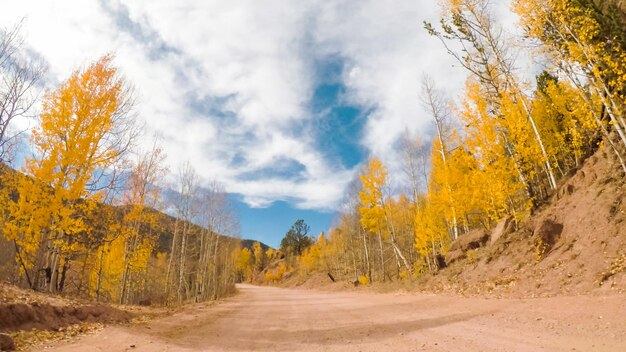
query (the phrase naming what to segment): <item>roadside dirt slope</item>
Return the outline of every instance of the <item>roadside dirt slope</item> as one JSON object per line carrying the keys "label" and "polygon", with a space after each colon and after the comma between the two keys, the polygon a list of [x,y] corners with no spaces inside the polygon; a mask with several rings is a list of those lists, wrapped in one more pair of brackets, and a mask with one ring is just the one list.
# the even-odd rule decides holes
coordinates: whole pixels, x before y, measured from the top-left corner
{"label": "roadside dirt slope", "polygon": [[215,305],[196,305],[170,316],[131,327],[112,326],[68,344],[58,344],[46,347],[46,351],[205,351],[494,351],[626,351],[626,301],[623,295],[599,297],[569,297],[526,299],[485,299],[426,294],[376,294],[337,292],[325,292],[241,285],[240,294]]}
{"label": "roadside dirt slope", "polygon": [[466,251],[463,259],[456,261],[433,277],[425,277],[417,286],[421,289],[436,291],[449,291],[467,294],[490,294],[520,297],[599,293],[626,293],[626,183],[626,179],[613,153],[606,148],[602,148],[587,159],[580,169],[564,180],[550,202],[539,210],[527,221],[519,225],[519,231],[507,233],[495,241],[489,240],[482,248]]}
{"label": "roadside dirt slope", "polygon": [[101,324],[120,323],[130,322],[138,314],[106,305],[52,296],[28,290],[23,290],[7,284],[0,284],[0,350],[9,349],[24,346],[43,339],[56,339],[87,332],[101,327]]}

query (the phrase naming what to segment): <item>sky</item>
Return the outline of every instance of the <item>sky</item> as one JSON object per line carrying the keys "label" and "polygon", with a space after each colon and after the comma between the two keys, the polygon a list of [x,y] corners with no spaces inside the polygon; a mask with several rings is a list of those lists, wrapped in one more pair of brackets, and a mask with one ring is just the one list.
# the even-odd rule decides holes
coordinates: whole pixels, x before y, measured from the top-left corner
{"label": "sky", "polygon": [[466,75],[444,51],[440,43],[423,29],[423,21],[438,22],[439,10],[436,0],[335,0],[264,1],[250,0],[179,1],[171,0],[63,0],[47,1],[21,0],[8,2],[0,13],[0,26],[11,27],[23,18],[22,33],[29,51],[38,55],[49,64],[46,86],[53,88],[74,70],[85,66],[107,53],[115,54],[115,64],[133,85],[137,96],[136,111],[147,127],[141,145],[151,146],[153,136],[158,136],[165,151],[170,170],[175,170],[187,160],[194,166],[203,184],[219,181],[235,200],[240,217],[242,237],[260,240],[275,247],[294,221],[300,218],[309,223],[313,234],[328,230],[344,196],[346,187],[370,156],[377,156],[387,165],[395,183],[401,183],[399,157],[396,148],[398,139],[405,131],[428,138],[432,130],[430,117],[420,104],[420,80],[425,73],[453,98],[458,95]]}

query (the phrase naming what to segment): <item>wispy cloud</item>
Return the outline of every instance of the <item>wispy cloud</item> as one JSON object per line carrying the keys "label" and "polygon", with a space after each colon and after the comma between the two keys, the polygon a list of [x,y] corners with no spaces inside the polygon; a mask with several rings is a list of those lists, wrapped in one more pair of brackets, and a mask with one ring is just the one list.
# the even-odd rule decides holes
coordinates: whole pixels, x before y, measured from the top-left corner
{"label": "wispy cloud", "polygon": [[[328,209],[335,207],[367,153],[377,154],[393,168],[399,167],[394,144],[404,129],[429,133],[429,118],[418,102],[420,74],[428,71],[444,89],[456,94],[465,73],[454,68],[437,43],[421,29],[423,19],[436,20],[438,11],[435,1],[398,0],[391,4],[379,1],[258,1],[252,0],[196,2],[140,0],[99,0],[42,2],[23,0],[4,7],[0,19],[5,24],[27,15],[26,34],[31,45],[50,62],[51,73],[61,81],[75,68],[109,52],[116,52],[116,62],[136,87],[139,94],[139,113],[151,133],[161,134],[171,168],[175,169],[184,159],[190,161],[204,180],[217,179],[225,184],[229,192],[241,194],[245,202],[253,206],[266,206],[277,200],[286,200],[301,208]],[[327,94],[330,100],[326,101],[318,94]]]}
{"label": "wispy cloud", "polygon": [[151,59],[157,60],[162,59],[164,55],[171,54],[179,54],[179,51],[164,40],[160,35],[149,23],[147,19],[142,23],[131,19],[128,8],[126,5],[118,1],[104,0],[99,0],[99,3],[105,15],[109,16],[112,21],[121,32],[128,33],[137,43],[141,43]]}

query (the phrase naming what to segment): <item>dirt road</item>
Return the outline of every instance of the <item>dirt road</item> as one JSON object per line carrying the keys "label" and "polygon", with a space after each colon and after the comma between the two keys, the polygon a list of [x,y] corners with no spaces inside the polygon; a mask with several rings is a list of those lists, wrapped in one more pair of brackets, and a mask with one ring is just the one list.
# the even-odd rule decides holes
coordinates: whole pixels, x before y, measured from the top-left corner
{"label": "dirt road", "polygon": [[598,297],[566,297],[522,300],[465,298],[419,294],[389,294],[385,295],[307,291],[242,285],[239,289],[240,294],[217,305],[197,305],[170,316],[132,327],[108,327],[94,335],[85,336],[69,344],[47,346],[46,351],[275,351],[558,351],[626,351],[626,296]]}

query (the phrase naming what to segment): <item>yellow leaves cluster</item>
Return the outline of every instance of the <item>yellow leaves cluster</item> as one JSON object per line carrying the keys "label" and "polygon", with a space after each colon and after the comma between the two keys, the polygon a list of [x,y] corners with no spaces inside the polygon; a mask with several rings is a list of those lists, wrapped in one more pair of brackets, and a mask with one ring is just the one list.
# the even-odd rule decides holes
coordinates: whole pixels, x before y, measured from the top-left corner
{"label": "yellow leaves cluster", "polygon": [[237,254],[236,264],[236,268],[241,274],[243,281],[248,281],[252,276],[253,272],[252,268],[253,264],[253,259],[252,252],[247,248],[241,248]]}
{"label": "yellow leaves cluster", "polygon": [[118,151],[107,146],[105,137],[111,132],[114,118],[124,100],[122,88],[125,82],[117,76],[116,69],[111,66],[112,57],[106,56],[82,72],[77,71],[56,90],[48,93],[44,97],[40,128],[33,131],[33,142],[41,158],[27,160],[25,171],[44,184],[56,190],[60,198],[69,200],[87,197],[95,197],[87,187],[97,169],[109,167]]}
{"label": "yellow leaves cluster", "polygon": [[[540,40],[543,44],[540,50],[552,58],[557,66],[564,62],[574,67],[580,67],[586,75],[593,83],[593,89],[598,90],[594,93],[610,94],[607,99],[617,101],[623,100],[623,91],[626,84],[626,53],[612,33],[602,34],[603,29],[599,22],[594,9],[581,3],[564,0],[517,0],[513,8],[520,17],[521,23],[529,35]],[[622,110],[619,104],[612,104],[612,108],[619,111],[614,112],[621,114]]]}
{"label": "yellow leaves cluster", "polygon": [[590,96],[591,107],[580,90],[576,89],[566,82],[551,82],[546,85],[544,93],[539,91],[533,103],[533,112],[546,134],[551,137],[546,142],[550,156],[556,160],[565,160],[573,156],[576,160],[580,159],[589,148],[593,138],[599,127],[597,122],[594,118],[594,114],[600,115],[601,103],[596,95]]}
{"label": "yellow leaves cluster", "polygon": [[271,260],[274,256],[276,252],[273,248],[268,248],[265,254],[267,258],[267,260]]}
{"label": "yellow leaves cluster", "polygon": [[[528,125],[518,109],[507,105],[512,103],[510,99],[504,99],[502,111],[511,113],[505,117],[493,115],[485,96],[481,91],[481,87],[476,83],[469,81],[467,85],[465,99],[461,108],[458,112],[459,118],[465,127],[464,134],[465,153],[456,153],[451,164],[461,164],[462,176],[465,180],[461,182],[466,190],[462,197],[465,208],[464,213],[477,213],[485,216],[488,221],[496,221],[510,212],[510,200],[515,198],[524,187],[520,180],[516,162],[522,162],[513,158],[513,147],[518,156],[522,152],[533,156],[528,158],[533,161],[532,165],[540,164],[541,158],[541,153],[532,139],[532,134],[528,129]],[[513,145],[512,139],[514,135],[520,138],[518,151],[518,141]]]}
{"label": "yellow leaves cluster", "polygon": [[25,177],[21,177],[17,174],[3,174],[4,192],[14,187],[20,192],[19,196],[16,194],[3,194],[3,201],[6,211],[2,233],[7,239],[16,243],[19,249],[16,259],[21,265],[21,269],[31,269],[34,264],[34,257],[38,249],[42,234],[50,220],[50,215],[45,207],[39,206],[40,202],[49,202],[50,194],[44,188],[40,186],[31,178]]}
{"label": "yellow leaves cluster", "polygon": [[287,270],[287,265],[283,262],[279,262],[277,267],[273,270],[267,270],[264,276],[266,282],[276,282],[282,279],[283,275],[285,274]]}
{"label": "yellow leaves cluster", "polygon": [[385,184],[387,175],[387,171],[381,161],[373,157],[369,162],[360,178],[364,188],[359,192],[359,197],[361,204],[359,211],[361,215],[361,223],[365,229],[373,233],[377,233],[383,229],[384,220],[385,214],[382,190]]}
{"label": "yellow leaves cluster", "polygon": [[94,259],[93,268],[90,273],[90,278],[89,282],[92,292],[97,292],[99,298],[103,298],[110,301],[119,301],[120,287],[120,278],[124,270],[125,264],[123,259],[125,255],[125,248],[126,244],[124,238],[118,237],[110,242],[105,242],[98,250]]}
{"label": "yellow leaves cluster", "polygon": [[254,242],[253,245],[253,254],[254,258],[255,266],[257,270],[261,270],[265,262],[266,255],[265,255],[263,250],[262,247],[259,242]]}
{"label": "yellow leaves cluster", "polygon": [[315,244],[306,249],[303,253],[298,259],[300,268],[306,272],[304,273],[310,273],[310,272],[323,270],[326,266],[326,257],[330,255],[332,250],[328,245],[328,242],[324,234],[321,234]]}

